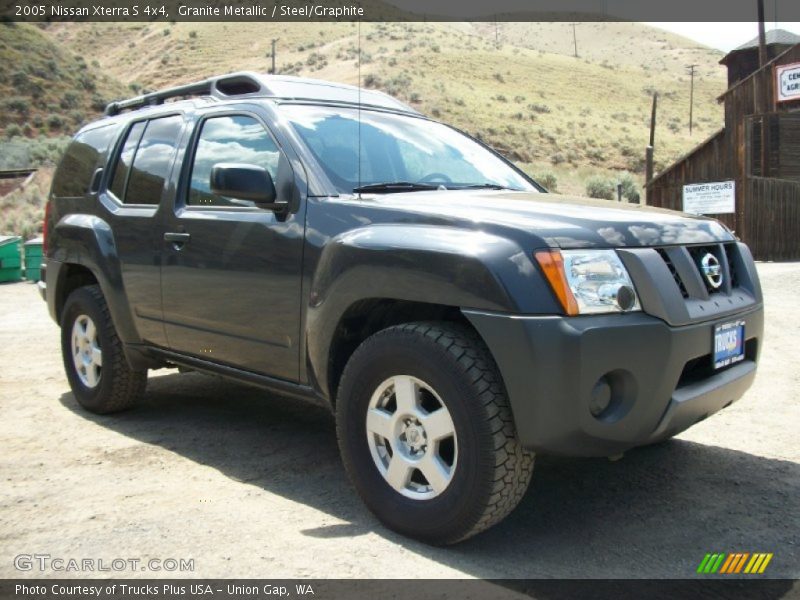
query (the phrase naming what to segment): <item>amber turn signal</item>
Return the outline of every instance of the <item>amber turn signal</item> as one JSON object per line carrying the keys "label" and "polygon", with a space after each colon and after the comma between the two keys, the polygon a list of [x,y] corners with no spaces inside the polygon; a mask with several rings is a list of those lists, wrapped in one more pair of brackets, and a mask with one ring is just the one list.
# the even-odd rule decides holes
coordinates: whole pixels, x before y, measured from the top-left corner
{"label": "amber turn signal", "polygon": [[579,314],[579,309],[578,304],[568,284],[565,272],[563,259],[560,250],[538,250],[534,255],[537,262],[541,268],[550,285],[565,313],[570,316],[575,316]]}

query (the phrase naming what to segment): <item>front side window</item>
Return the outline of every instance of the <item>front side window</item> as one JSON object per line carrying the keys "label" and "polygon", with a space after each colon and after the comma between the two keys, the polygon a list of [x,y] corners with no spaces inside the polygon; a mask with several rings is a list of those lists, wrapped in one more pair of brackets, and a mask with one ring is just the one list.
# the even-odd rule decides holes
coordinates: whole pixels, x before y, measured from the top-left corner
{"label": "front side window", "polygon": [[110,187],[111,191],[125,204],[157,205],[161,199],[166,179],[169,174],[176,152],[183,121],[178,115],[150,120],[146,123],[137,123],[131,129],[121,151]]}
{"label": "front side window", "polygon": [[301,105],[285,105],[281,108],[296,131],[339,192],[348,194],[362,186],[382,183],[403,182],[455,189],[479,186],[494,186],[519,190],[537,191],[532,183],[498,156],[470,138],[445,125],[417,117],[367,110]]}
{"label": "front side window", "polygon": [[280,155],[277,145],[261,123],[253,117],[242,115],[229,115],[210,118],[204,121],[197,142],[191,174],[187,205],[192,206],[255,206],[249,201],[225,197],[212,193],[210,186],[210,177],[212,169],[218,163],[233,163],[253,165],[265,168],[276,182]]}

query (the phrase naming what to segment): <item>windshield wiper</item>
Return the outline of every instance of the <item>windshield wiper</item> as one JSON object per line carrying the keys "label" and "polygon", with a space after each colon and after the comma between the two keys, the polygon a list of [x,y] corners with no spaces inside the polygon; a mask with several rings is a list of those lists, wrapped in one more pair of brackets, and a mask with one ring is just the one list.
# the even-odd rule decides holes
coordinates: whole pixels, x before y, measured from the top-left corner
{"label": "windshield wiper", "polygon": [[472,184],[460,186],[452,189],[484,189],[499,190],[503,190],[522,191],[518,189],[520,188],[515,188],[492,183],[482,183],[478,184]]}
{"label": "windshield wiper", "polygon": [[419,191],[430,191],[440,189],[441,184],[435,184],[417,183],[400,181],[398,182],[388,182],[369,184],[354,188],[352,192],[359,193],[397,193]]}

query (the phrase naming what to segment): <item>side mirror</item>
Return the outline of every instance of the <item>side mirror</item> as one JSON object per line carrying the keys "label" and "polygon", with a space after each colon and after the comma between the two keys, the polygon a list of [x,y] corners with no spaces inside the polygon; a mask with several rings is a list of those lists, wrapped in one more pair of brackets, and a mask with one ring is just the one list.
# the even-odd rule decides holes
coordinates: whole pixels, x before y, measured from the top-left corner
{"label": "side mirror", "polygon": [[236,199],[253,201],[257,207],[272,210],[283,210],[288,205],[284,202],[276,202],[277,195],[272,177],[266,169],[258,166],[249,164],[219,163],[212,168],[210,176],[210,183],[211,191],[215,194]]}

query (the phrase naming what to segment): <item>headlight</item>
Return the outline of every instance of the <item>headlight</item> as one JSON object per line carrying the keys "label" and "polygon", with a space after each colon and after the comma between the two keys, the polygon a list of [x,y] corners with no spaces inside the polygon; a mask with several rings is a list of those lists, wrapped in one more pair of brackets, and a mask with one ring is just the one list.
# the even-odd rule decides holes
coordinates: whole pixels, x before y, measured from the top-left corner
{"label": "headlight", "polygon": [[626,312],[640,309],[639,301],[630,278],[623,264],[614,250],[549,250],[536,252],[536,258],[566,313],[570,315]]}

